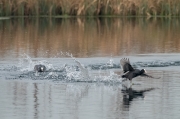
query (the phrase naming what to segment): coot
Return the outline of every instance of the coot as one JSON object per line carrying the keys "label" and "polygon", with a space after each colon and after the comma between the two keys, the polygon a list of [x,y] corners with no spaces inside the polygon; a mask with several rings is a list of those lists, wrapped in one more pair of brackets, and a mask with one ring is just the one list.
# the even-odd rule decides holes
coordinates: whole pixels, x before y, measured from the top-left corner
{"label": "coot", "polygon": [[46,71],[46,69],[45,65],[39,64],[34,66],[34,71],[38,72],[42,72]]}
{"label": "coot", "polygon": [[129,59],[127,58],[123,58],[120,60],[121,68],[123,69],[124,75],[123,73],[122,78],[125,78],[130,80],[132,85],[132,79],[138,76],[142,76],[151,78],[155,78],[151,76],[147,74],[146,75],[146,70],[144,69],[138,70],[140,69],[134,69],[130,63]]}

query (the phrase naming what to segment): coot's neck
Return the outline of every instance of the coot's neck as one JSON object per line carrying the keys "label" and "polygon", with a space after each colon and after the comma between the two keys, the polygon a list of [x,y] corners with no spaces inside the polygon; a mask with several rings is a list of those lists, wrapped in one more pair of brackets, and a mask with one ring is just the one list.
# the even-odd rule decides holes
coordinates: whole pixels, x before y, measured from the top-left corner
{"label": "coot's neck", "polygon": [[142,69],[139,74],[140,74],[140,75],[145,73],[144,69]]}

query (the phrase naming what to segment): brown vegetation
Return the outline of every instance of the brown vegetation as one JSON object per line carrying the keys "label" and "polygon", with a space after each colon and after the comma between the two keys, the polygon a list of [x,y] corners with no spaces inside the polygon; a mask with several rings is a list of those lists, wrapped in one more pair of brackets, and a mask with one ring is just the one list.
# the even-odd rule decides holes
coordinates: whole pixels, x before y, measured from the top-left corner
{"label": "brown vegetation", "polygon": [[149,16],[147,17],[156,16],[179,16],[180,14],[180,1],[178,0],[0,0],[0,16],[46,16],[69,15],[73,15],[77,16],[82,15],[94,16],[101,15],[112,15],[131,16]]}

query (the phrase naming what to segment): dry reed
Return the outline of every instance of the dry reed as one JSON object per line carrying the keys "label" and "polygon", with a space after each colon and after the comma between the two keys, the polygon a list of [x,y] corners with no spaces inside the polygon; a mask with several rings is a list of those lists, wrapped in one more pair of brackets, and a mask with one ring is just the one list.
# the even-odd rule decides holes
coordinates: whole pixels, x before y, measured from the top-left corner
{"label": "dry reed", "polygon": [[147,17],[156,16],[180,16],[180,1],[178,0],[0,0],[0,16],[47,16],[68,15],[73,15],[77,16],[84,15],[89,16],[110,15],[131,16],[149,16]]}

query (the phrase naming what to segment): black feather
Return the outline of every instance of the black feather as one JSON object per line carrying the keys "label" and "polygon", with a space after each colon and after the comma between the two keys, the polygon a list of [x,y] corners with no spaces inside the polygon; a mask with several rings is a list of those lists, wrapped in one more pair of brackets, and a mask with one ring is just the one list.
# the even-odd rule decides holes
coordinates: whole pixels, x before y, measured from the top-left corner
{"label": "black feather", "polygon": [[138,76],[142,76],[151,78],[155,78],[154,77],[149,75],[145,73],[145,69],[140,69],[142,70],[136,69],[134,69],[131,65],[128,58],[122,58],[120,61],[120,63],[124,73],[121,77],[123,78],[127,78],[127,79],[131,80],[136,77]]}
{"label": "black feather", "polygon": [[34,67],[34,71],[38,72],[42,72],[46,71],[46,69],[45,65],[44,65],[38,64],[40,65],[35,65]]}
{"label": "black feather", "polygon": [[120,60],[121,68],[122,68],[124,73],[126,73],[128,71],[134,71],[134,69],[131,65],[128,58],[123,58]]}

